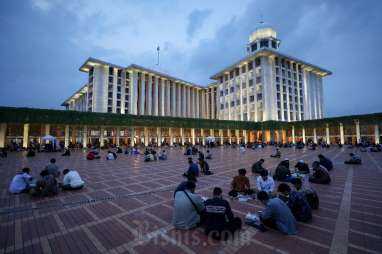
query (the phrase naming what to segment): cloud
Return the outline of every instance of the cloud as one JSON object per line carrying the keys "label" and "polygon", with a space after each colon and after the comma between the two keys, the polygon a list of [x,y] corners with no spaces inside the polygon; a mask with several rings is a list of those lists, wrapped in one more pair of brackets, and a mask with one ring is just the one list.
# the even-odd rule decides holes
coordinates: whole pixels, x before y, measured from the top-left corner
{"label": "cloud", "polygon": [[188,39],[192,40],[194,36],[202,27],[206,20],[210,15],[211,14],[211,10],[198,10],[198,9],[191,12],[188,17],[188,23],[186,31],[187,31],[187,35]]}
{"label": "cloud", "polygon": [[52,8],[57,2],[57,0],[31,0],[32,4],[32,7],[41,11],[45,13],[49,12]]}

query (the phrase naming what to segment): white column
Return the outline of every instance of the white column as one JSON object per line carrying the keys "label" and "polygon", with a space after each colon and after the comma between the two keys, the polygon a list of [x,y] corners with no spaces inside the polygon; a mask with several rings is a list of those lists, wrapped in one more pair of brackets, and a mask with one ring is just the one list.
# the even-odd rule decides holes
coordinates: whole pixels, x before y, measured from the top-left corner
{"label": "white column", "polygon": [[135,130],[136,129],[132,128],[130,130],[130,147],[134,147],[135,143],[134,138],[135,140]]}
{"label": "white column", "polygon": [[137,104],[138,96],[138,76],[136,72],[132,71],[130,73],[129,71],[130,83],[130,105],[129,110],[131,114],[137,115],[138,113],[138,108]]}
{"label": "white column", "polygon": [[302,133],[303,143],[306,143],[305,128],[304,126],[302,129]]}
{"label": "white column", "polygon": [[105,128],[101,127],[100,132],[100,146],[101,148],[104,147],[104,129]]}
{"label": "white column", "polygon": [[181,142],[182,145],[184,145],[185,141],[184,132],[183,128],[180,128]]}
{"label": "white column", "polygon": [[248,143],[247,132],[246,130],[243,130],[244,142],[246,145]]}
{"label": "white column", "polygon": [[83,129],[82,142],[83,148],[86,148],[87,146],[87,126],[84,126]]}
{"label": "white column", "polygon": [[139,113],[140,115],[144,115],[146,113],[145,110],[145,74],[141,73],[140,88],[140,98]]}
{"label": "white column", "polygon": [[224,141],[223,130],[222,129],[219,129],[220,143],[222,146]]}
{"label": "white column", "polygon": [[317,135],[316,128],[313,128],[313,141],[316,145],[317,143]]}
{"label": "white column", "polygon": [[183,83],[182,86],[182,95],[183,93],[182,100],[182,117],[187,117],[187,110],[186,112],[187,106],[187,100],[186,91],[186,87]]}
{"label": "white column", "polygon": [[176,83],[177,90],[176,88],[177,94],[177,115],[178,117],[182,117],[182,112],[181,101],[182,103],[181,94],[181,85],[180,83]]}
{"label": "white column", "polygon": [[147,146],[149,145],[149,137],[148,128],[146,127],[144,127],[144,145]]}
{"label": "white column", "polygon": [[173,96],[172,99],[171,112],[173,117],[176,117],[177,115],[177,107],[176,103],[177,101],[176,84],[175,82],[172,82],[172,86],[171,88]]}
{"label": "white column", "polygon": [[45,124],[45,135],[50,135],[50,124]]}
{"label": "white column", "polygon": [[196,108],[196,118],[201,118],[200,115],[199,99],[199,90],[197,89],[195,90],[196,96],[196,106],[195,104]]}
{"label": "white column", "polygon": [[168,80],[166,83],[166,100],[167,104],[166,109],[166,116],[171,116],[171,107],[170,109],[171,101],[170,92],[171,86],[170,88],[170,83]]}
{"label": "white column", "polygon": [[6,131],[7,126],[6,123],[1,123],[0,126],[0,148],[4,148],[5,147]]}
{"label": "white column", "polygon": [[376,124],[375,123],[374,128],[375,144],[379,144],[380,135],[379,130],[379,126],[380,125]]}
{"label": "white column", "polygon": [[204,129],[201,129],[201,135],[202,141],[202,145],[205,145],[205,138],[204,133]]}
{"label": "white column", "polygon": [[170,146],[173,146],[173,141],[172,128],[169,128],[169,134],[170,142]]}
{"label": "white column", "polygon": [[329,144],[330,144],[330,137],[329,126],[330,125],[326,124],[326,143]]}
{"label": "white column", "polygon": [[239,144],[240,143],[239,136],[239,130],[235,130],[236,144]]}
{"label": "white column", "polygon": [[165,114],[165,80],[163,79],[161,79],[161,88],[160,90],[161,96],[159,104],[160,102],[160,116],[164,116]]}
{"label": "white column", "polygon": [[159,109],[158,100],[158,77],[156,76],[155,75],[154,91],[154,102],[153,100],[154,106],[153,105],[154,112],[152,113],[156,116],[158,116],[158,107]]}
{"label": "white column", "polygon": [[340,123],[340,142],[343,146],[345,142],[344,139],[344,132],[343,125],[344,124]]}
{"label": "white column", "polygon": [[29,124],[27,123],[23,125],[23,148],[28,148],[29,142]]}
{"label": "white column", "polygon": [[65,148],[68,148],[69,144],[69,125],[65,125],[65,135],[64,144]]}
{"label": "white column", "polygon": [[361,136],[360,129],[360,125],[359,121],[356,121],[356,139],[358,144],[361,143]]}
{"label": "white column", "polygon": [[146,114],[148,115],[152,115],[152,98],[153,100],[152,95],[152,76],[150,75],[148,75],[148,86],[147,99],[146,97],[147,103],[147,107]]}
{"label": "white column", "polygon": [[195,145],[195,130],[193,127],[191,130],[192,144],[193,145]]}
{"label": "white column", "polygon": [[295,144],[296,143],[295,136],[295,128],[296,127],[292,126],[292,143]]}
{"label": "white column", "polygon": [[232,140],[231,131],[229,128],[227,131],[228,132],[229,144],[232,144]]}
{"label": "white column", "polygon": [[120,130],[121,132],[120,127],[117,127],[116,130],[116,146],[119,147],[120,145]]}
{"label": "white column", "polygon": [[158,147],[160,147],[162,142],[161,128],[159,127],[157,127],[157,143]]}

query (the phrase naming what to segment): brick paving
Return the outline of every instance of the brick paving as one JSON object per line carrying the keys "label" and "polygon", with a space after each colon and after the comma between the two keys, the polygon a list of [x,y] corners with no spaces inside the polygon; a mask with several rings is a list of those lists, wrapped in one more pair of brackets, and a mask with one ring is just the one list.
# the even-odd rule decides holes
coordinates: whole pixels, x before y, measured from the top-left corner
{"label": "brick paving", "polygon": [[[10,153],[7,159],[0,159],[0,171],[3,175],[0,179],[0,253],[199,253],[382,253],[382,165],[382,153],[361,153],[363,165],[348,166],[342,163],[351,149],[332,147],[333,148],[313,151],[286,148],[281,150],[283,157],[289,157],[292,166],[299,159],[303,159],[310,164],[316,159],[318,153],[323,153],[334,161],[335,170],[331,172],[332,182],[329,186],[312,185],[320,195],[320,208],[314,212],[312,223],[299,223],[297,236],[285,236],[273,230],[263,233],[245,225],[234,239],[226,242],[214,241],[206,237],[201,229],[186,231],[175,230],[171,224],[173,197],[173,190],[184,178],[180,175],[187,169],[187,158],[179,148],[169,149],[169,160],[144,163],[141,155],[137,156],[120,155],[116,161],[106,161],[104,152],[102,159],[91,161],[85,159],[86,154],[80,151],[72,152],[72,157],[62,157],[58,154],[38,154],[33,158],[25,158],[22,153]],[[61,170],[65,168],[76,168],[86,182],[86,187],[80,191],[60,193],[58,196],[49,198],[33,198],[26,194],[10,195],[7,190],[10,179],[20,168],[29,166],[35,176],[51,158],[55,157]],[[268,158],[274,149],[269,147],[261,150],[247,150],[245,154],[240,154],[237,148],[212,148],[213,159],[208,162],[215,175],[200,177],[197,184],[197,193],[210,197],[214,186],[221,186],[226,196],[229,190],[231,179],[237,172],[238,168],[245,167],[249,172],[252,162],[265,157],[265,167],[273,171],[280,160]],[[234,200],[230,201],[234,213],[243,218],[247,212],[263,210],[263,206],[255,200],[244,203]]]}

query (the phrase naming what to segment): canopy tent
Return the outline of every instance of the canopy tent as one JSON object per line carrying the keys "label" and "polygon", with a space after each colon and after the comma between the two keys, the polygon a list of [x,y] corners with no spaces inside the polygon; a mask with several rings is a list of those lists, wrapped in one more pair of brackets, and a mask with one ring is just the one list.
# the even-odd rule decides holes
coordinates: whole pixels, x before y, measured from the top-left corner
{"label": "canopy tent", "polygon": [[41,140],[46,141],[55,142],[56,140],[56,138],[55,137],[50,135],[47,135],[41,138],[43,139]]}
{"label": "canopy tent", "polygon": [[210,136],[209,135],[206,139],[208,143],[214,143],[215,141],[215,137]]}

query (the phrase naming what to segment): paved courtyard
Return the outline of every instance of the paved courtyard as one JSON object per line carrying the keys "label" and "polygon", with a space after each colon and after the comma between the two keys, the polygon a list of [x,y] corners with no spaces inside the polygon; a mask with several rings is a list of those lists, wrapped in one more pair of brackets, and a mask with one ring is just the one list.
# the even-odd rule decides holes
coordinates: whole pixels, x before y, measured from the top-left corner
{"label": "paved courtyard", "polygon": [[[316,159],[318,153],[323,153],[334,161],[335,169],[331,172],[332,182],[329,186],[312,185],[320,195],[320,208],[314,212],[312,224],[298,223],[298,234],[294,236],[285,236],[273,230],[263,233],[245,225],[234,241],[220,242],[206,238],[201,229],[186,231],[175,230],[171,224],[173,201],[173,189],[183,180],[182,173],[187,169],[187,159],[182,150],[176,148],[169,150],[169,160],[144,163],[141,155],[137,156],[120,155],[116,161],[106,161],[103,153],[103,159],[88,162],[81,151],[73,152],[71,158],[62,157],[58,154],[38,154],[33,158],[24,158],[21,153],[10,153],[7,159],[0,159],[0,247],[0,253],[199,253],[378,253],[382,252],[382,153],[361,153],[364,164],[360,166],[350,166],[342,164],[351,149],[333,147],[317,151],[295,150],[291,148],[281,149],[283,157],[290,158],[292,167],[298,159],[303,159],[310,164]],[[33,198],[26,194],[18,195],[9,195],[7,189],[11,177],[23,167],[30,167],[36,176],[51,157],[55,157],[61,170],[65,168],[76,168],[86,182],[86,187],[82,190],[74,192],[64,192],[53,198]],[[245,154],[240,154],[238,149],[226,148],[212,148],[214,158],[208,162],[215,175],[199,177],[197,185],[197,193],[210,197],[214,186],[222,187],[226,197],[229,190],[231,180],[239,168],[244,167],[249,171],[253,162],[261,158],[265,158],[265,167],[273,171],[280,160],[268,158],[274,149],[270,147],[260,150],[247,150]],[[254,200],[245,203],[234,200],[230,202],[235,214],[243,218],[247,212],[253,212],[265,209],[260,203]]]}

